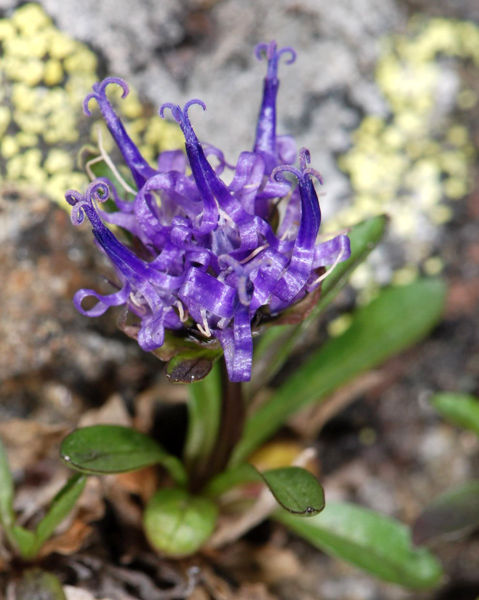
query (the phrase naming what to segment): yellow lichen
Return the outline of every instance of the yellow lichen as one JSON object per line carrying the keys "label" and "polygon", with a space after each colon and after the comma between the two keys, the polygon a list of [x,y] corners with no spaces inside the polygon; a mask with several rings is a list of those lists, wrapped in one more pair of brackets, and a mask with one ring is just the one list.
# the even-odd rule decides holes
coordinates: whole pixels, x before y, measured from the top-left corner
{"label": "yellow lichen", "polygon": [[[99,111],[95,112],[94,120],[87,120],[82,111],[82,101],[98,77],[96,56],[90,49],[56,28],[39,3],[29,3],[14,11],[11,17],[0,20],[0,76],[5,83],[0,90],[0,134],[3,138],[0,148],[2,159],[0,166],[0,180],[13,180],[22,185],[34,186],[65,206],[64,191],[70,188],[84,189],[88,179],[74,164],[74,157],[82,145],[95,140],[98,123],[102,123],[104,144],[108,151],[113,150],[113,143],[101,120]],[[119,100],[122,91],[112,86],[108,92],[114,103],[121,103],[119,110],[130,122],[126,124],[127,129],[144,150],[147,157],[154,163],[160,149],[183,146],[178,128],[157,118],[158,125],[151,127],[144,107],[134,89],[126,100]]]}
{"label": "yellow lichen", "polygon": [[436,256],[434,256],[425,260],[423,266],[424,271],[427,275],[434,276],[440,274],[443,268],[443,262],[441,258]]}
{"label": "yellow lichen", "polygon": [[45,65],[44,81],[47,86],[51,87],[60,83],[63,79],[64,74],[62,66],[60,61],[56,59],[49,59]]}
{"label": "yellow lichen", "polygon": [[[477,158],[468,131],[456,116],[438,120],[437,101],[443,66],[439,58],[445,55],[459,60],[479,62],[479,27],[473,23],[442,19],[428,19],[416,16],[410,23],[405,35],[392,35],[383,42],[383,53],[378,62],[375,78],[391,110],[387,119],[374,115],[366,116],[352,136],[353,144],[350,150],[339,159],[339,166],[349,175],[354,194],[354,208],[342,211],[330,226],[336,228],[351,224],[351,214],[359,215],[363,218],[385,212],[391,216],[391,228],[395,237],[403,238],[407,261],[411,263],[427,261],[431,246],[422,234],[425,224],[440,225],[451,219],[453,212],[447,201],[463,199],[471,189],[471,166]],[[462,83],[456,98],[458,108],[468,110],[477,104],[477,92]],[[417,268],[407,265],[394,276],[394,282],[405,283],[417,274]],[[366,266],[353,277],[353,284],[361,288],[371,284]],[[433,274],[435,262],[426,263],[429,273]]]}

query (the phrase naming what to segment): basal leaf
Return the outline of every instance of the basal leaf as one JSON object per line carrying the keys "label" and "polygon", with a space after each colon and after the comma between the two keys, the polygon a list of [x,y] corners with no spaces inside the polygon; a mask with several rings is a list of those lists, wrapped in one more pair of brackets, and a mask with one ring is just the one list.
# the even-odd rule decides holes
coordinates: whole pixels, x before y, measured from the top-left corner
{"label": "basal leaf", "polygon": [[146,535],[154,548],[169,557],[183,557],[191,555],[198,551],[211,535],[215,527],[218,515],[218,508],[212,500],[202,497],[190,495],[187,491],[176,489],[162,489],[155,494],[147,506],[144,515],[144,527]]}
{"label": "basal leaf", "polygon": [[358,310],[349,329],[339,337],[330,340],[319,349],[285,381],[257,411],[252,414],[247,422],[242,440],[237,446],[231,462],[231,466],[243,461],[265,440],[281,427],[288,417],[306,405],[323,400],[335,390],[363,372],[376,367],[392,356],[412,345],[425,336],[439,320],[443,311],[446,289],[445,285],[440,279],[423,279],[406,286],[388,288],[368,305]]}
{"label": "basal leaf", "polygon": [[31,553],[33,558],[37,554],[43,545],[50,537],[53,533],[58,525],[63,521],[70,512],[83,491],[86,483],[87,477],[81,474],[76,474],[70,478],[67,482],[54,498],[51,503],[48,512],[38,525],[35,532],[36,541]]}
{"label": "basal leaf", "polygon": [[261,482],[266,484],[278,503],[286,510],[291,513],[309,517],[317,514],[324,509],[325,504],[324,497],[324,492],[318,480],[307,470],[294,466],[277,468],[261,472],[249,463],[243,463],[216,476],[205,488],[204,493],[209,496],[217,497],[234,487],[250,483]]}
{"label": "basal leaf", "polygon": [[418,518],[413,527],[413,538],[416,543],[424,543],[441,536],[460,532],[470,528],[479,526],[479,481],[475,480],[467,483],[438,496],[425,510]]}
{"label": "basal leaf", "polygon": [[186,483],[187,476],[183,466],[177,458],[169,454],[158,444],[153,440],[139,431],[126,427],[114,425],[96,425],[75,430],[63,440],[60,450],[62,459],[72,468],[81,472],[89,474],[105,474],[120,473],[137,470],[155,464],[161,464],[167,469],[178,484],[182,485]]}
{"label": "basal leaf", "polygon": [[14,541],[14,545],[18,550],[21,555],[26,558],[31,558],[35,544],[36,538],[34,532],[28,530],[21,526],[14,525],[11,531]]}
{"label": "basal leaf", "polygon": [[319,482],[314,475],[305,469],[294,466],[269,470],[262,473],[261,476],[279,504],[290,513],[310,517],[316,515],[323,510],[325,506],[324,493],[323,489]]}
{"label": "basal leaf", "polygon": [[458,393],[442,392],[434,395],[431,399],[431,404],[442,416],[455,425],[472,431],[479,436],[479,399],[473,396]]}
{"label": "basal leaf", "polygon": [[6,534],[10,539],[12,541],[10,533],[15,521],[13,508],[14,488],[11,472],[9,466],[7,454],[4,445],[0,439],[0,523],[5,530]]}
{"label": "basal leaf", "polygon": [[420,589],[432,587],[438,583],[442,573],[440,563],[425,549],[412,547],[409,530],[405,525],[367,509],[346,503],[329,503],[324,511],[319,515],[306,520],[284,512],[275,512],[275,518],[316,547],[330,555],[344,560],[383,580],[406,587]]}

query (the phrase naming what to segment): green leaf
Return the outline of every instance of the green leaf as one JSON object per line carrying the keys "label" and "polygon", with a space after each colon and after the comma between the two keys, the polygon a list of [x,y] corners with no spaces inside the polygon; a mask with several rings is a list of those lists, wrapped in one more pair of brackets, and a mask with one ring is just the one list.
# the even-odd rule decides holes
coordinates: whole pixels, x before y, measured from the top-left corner
{"label": "green leaf", "polygon": [[67,482],[54,498],[45,517],[39,523],[35,532],[35,543],[30,552],[27,558],[33,558],[40,550],[44,543],[48,540],[55,530],[58,525],[65,519],[82,493],[86,483],[87,477],[82,474],[76,474],[67,481]]}
{"label": "green leaf", "polygon": [[202,497],[189,495],[188,491],[176,489],[162,489],[155,494],[146,507],[144,514],[144,527],[146,535],[154,548],[169,557],[182,557],[191,555],[201,548],[211,535],[215,527],[218,515],[218,508],[212,500]]}
{"label": "green leaf", "polygon": [[413,538],[415,543],[425,543],[435,538],[449,534],[460,532],[479,525],[479,481],[475,480],[467,483],[438,496],[425,510],[416,521],[413,527]]}
{"label": "green leaf", "polygon": [[35,533],[20,526],[14,525],[12,529],[12,535],[15,542],[14,545],[18,550],[22,557],[28,558],[32,556],[32,552],[35,545],[36,539]]}
{"label": "green leaf", "polygon": [[15,596],[16,600],[66,600],[62,585],[57,577],[51,573],[47,573],[37,568],[25,571],[22,576],[21,580],[17,583]]}
{"label": "green leaf", "polygon": [[8,462],[8,457],[4,446],[0,438],[0,521],[10,542],[14,542],[11,532],[15,521],[15,517],[13,508],[14,488],[12,477]]}
{"label": "green leaf", "polygon": [[418,589],[429,588],[438,583],[442,572],[438,561],[425,549],[412,547],[409,530],[405,525],[367,509],[347,503],[329,503],[320,515],[306,520],[284,512],[275,512],[274,517],[313,545],[334,557],[340,558],[383,580],[406,587]]}
{"label": "green leaf", "polygon": [[269,470],[261,474],[264,481],[279,504],[290,513],[310,517],[316,515],[323,510],[325,506],[324,493],[323,489],[318,480],[308,471],[302,468],[294,466],[286,467]]}
{"label": "green leaf", "polygon": [[0,523],[12,548],[16,550],[23,556],[28,556],[34,546],[35,540],[34,534],[30,531],[22,527],[15,524],[15,516],[13,508],[14,488],[12,477],[9,467],[7,454],[4,446],[0,439]]}
{"label": "green leaf", "polygon": [[176,482],[180,485],[186,485],[187,476],[183,466],[177,458],[167,453],[162,447],[149,437],[140,432],[130,428],[116,425],[96,425],[76,430],[66,437],[61,444],[60,453],[63,460],[72,468],[84,473],[97,475],[119,473],[137,470],[155,464],[160,464],[165,467]]}
{"label": "green leaf", "polygon": [[345,333],[327,342],[293,373],[247,421],[243,437],[235,449],[231,465],[240,463],[285,423],[289,416],[308,404],[323,400],[335,390],[363,372],[381,365],[387,359],[412,345],[424,337],[440,319],[444,306],[446,291],[445,283],[438,279],[423,279],[406,286],[388,288],[368,305],[356,311],[352,324]]}
{"label": "green leaf", "polygon": [[338,294],[345,286],[354,270],[364,261],[381,240],[386,230],[389,220],[387,216],[381,215],[366,220],[352,227],[349,236],[351,244],[351,256],[347,261],[338,264],[332,272],[322,283],[320,299],[312,311],[302,324],[294,326],[284,325],[269,328],[263,333],[255,350],[252,382],[255,389],[264,384],[264,376],[271,380],[287,360],[292,350],[304,331],[309,328],[315,319],[324,312]]}
{"label": "green leaf", "polygon": [[442,416],[455,425],[472,431],[479,436],[479,399],[473,396],[462,394],[445,392],[436,394],[430,400],[433,406]]}
{"label": "green leaf", "polygon": [[189,397],[188,402],[188,429],[184,452],[184,459],[189,468],[201,468],[208,459],[217,438],[221,412],[221,372],[217,362],[209,376],[197,383],[188,386]]}
{"label": "green leaf", "polygon": [[304,516],[314,516],[324,509],[325,504],[324,497],[324,492],[316,477],[306,470],[295,466],[273,469],[261,472],[249,463],[243,463],[220,474],[210,481],[203,492],[207,495],[216,498],[234,487],[250,483],[259,482],[266,484],[277,501],[284,509],[291,513]]}

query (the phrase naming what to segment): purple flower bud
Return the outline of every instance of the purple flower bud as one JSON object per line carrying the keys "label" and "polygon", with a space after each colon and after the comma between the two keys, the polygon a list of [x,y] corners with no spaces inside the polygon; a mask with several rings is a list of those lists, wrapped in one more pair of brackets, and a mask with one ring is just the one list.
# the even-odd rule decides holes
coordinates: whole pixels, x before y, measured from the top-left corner
{"label": "purple flower bud", "polygon": [[[88,102],[94,97],[139,189],[132,202],[120,198],[113,184],[104,178],[94,181],[83,195],[71,189],[65,195],[72,208],[72,222],[78,225],[88,216],[96,240],[115,268],[120,284],[113,294],[101,295],[92,290],[80,290],[75,294],[74,302],[79,311],[90,317],[99,316],[112,306],[125,305],[138,320],[138,343],[146,351],[154,350],[164,344],[165,328],[201,340],[214,337],[222,344],[230,381],[250,380],[253,348],[252,325],[265,316],[274,316],[318,287],[323,277],[318,269],[347,259],[350,255],[349,240],[344,234],[325,242],[316,243],[322,216],[312,177],[322,182],[320,174],[309,167],[310,154],[304,147],[299,154],[300,169],[291,165],[296,155],[292,138],[276,136],[276,99],[279,85],[278,68],[281,55],[290,54],[289,64],[295,61],[295,52],[290,47],[277,50],[275,42],[257,45],[256,56],[266,53],[268,64],[253,151],[242,152],[235,166],[227,164],[221,150],[199,142],[187,112],[194,103],[207,108],[199,99],[190,100],[183,108],[167,102],[159,109],[162,118],[167,107],[184,133],[186,156],[180,151],[162,152],[156,170],[143,159],[106,97],[106,88],[111,82],[121,86],[126,97],[129,87],[120,79],[112,77],[94,85],[84,104],[85,114],[89,114]],[[136,242],[126,247],[103,222],[114,224],[127,231]],[[107,212],[97,205],[110,197],[117,211]],[[82,301],[89,296],[96,298],[98,303],[89,310],[82,309]],[[225,168],[234,170],[231,182],[228,186],[220,177]],[[297,188],[284,178],[283,172],[293,173],[297,180]],[[220,165],[213,169],[207,155],[215,156]],[[279,224],[273,228],[272,217],[277,221],[279,205],[281,210]],[[185,173],[188,164],[191,175]]]}

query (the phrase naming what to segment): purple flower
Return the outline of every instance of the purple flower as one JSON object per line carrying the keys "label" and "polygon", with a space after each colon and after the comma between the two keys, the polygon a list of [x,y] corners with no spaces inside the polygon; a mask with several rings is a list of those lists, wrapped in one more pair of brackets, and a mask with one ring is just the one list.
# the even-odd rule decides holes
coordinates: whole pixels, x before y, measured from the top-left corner
{"label": "purple flower", "polygon": [[[242,151],[234,168],[227,164],[221,150],[200,143],[190,122],[189,111],[194,104],[207,109],[201,100],[191,100],[182,108],[173,104],[164,104],[159,111],[162,118],[168,108],[184,134],[186,155],[181,150],[161,152],[156,169],[146,162],[128,135],[106,96],[106,87],[113,83],[123,87],[123,98],[128,94],[128,87],[120,78],[111,77],[94,85],[84,104],[84,112],[89,115],[89,101],[95,99],[138,188],[134,201],[122,200],[111,181],[103,178],[90,184],[84,195],[70,189],[65,195],[72,208],[72,222],[79,225],[87,215],[91,223],[96,241],[113,263],[120,282],[119,290],[110,295],[101,295],[92,290],[79,290],[73,299],[77,310],[88,316],[99,316],[112,306],[125,305],[139,320],[137,341],[144,351],[154,351],[165,342],[165,328],[196,339],[215,338],[222,344],[230,381],[250,380],[253,348],[252,324],[278,314],[317,288],[324,276],[322,267],[344,261],[350,256],[349,237],[340,235],[326,242],[316,243],[322,215],[312,179],[322,180],[318,172],[308,167],[310,155],[304,147],[299,153],[300,169],[291,166],[297,153],[291,137],[276,135],[276,100],[279,84],[277,75],[280,58],[287,53],[290,64],[296,59],[292,48],[277,50],[275,42],[257,46],[256,57],[266,54],[268,65],[253,151]],[[136,243],[121,243],[103,221],[122,227]],[[112,197],[117,210],[108,213],[97,205]],[[233,168],[233,178],[228,186],[220,177],[225,168]],[[82,309],[82,300],[94,296],[99,302],[89,310]],[[219,165],[214,169],[208,159],[209,153],[217,158]],[[297,179],[297,186],[283,177],[287,171]]]}

